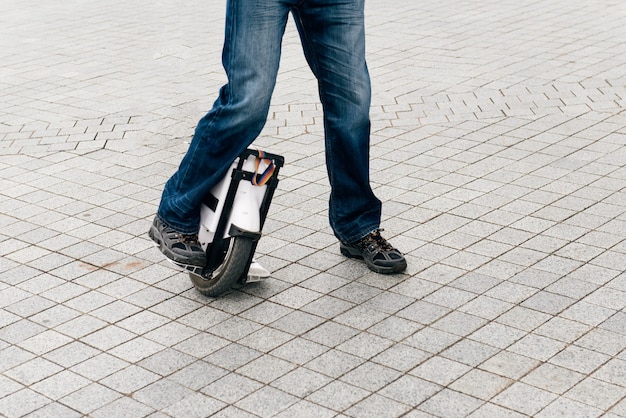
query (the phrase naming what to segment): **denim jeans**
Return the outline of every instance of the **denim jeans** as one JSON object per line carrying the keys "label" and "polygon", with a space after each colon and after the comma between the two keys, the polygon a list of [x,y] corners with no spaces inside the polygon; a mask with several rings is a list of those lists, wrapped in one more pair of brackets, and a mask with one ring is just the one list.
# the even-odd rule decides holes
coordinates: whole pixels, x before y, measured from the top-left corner
{"label": "denim jeans", "polygon": [[351,243],[379,227],[382,204],[372,192],[369,181],[370,103],[371,94],[370,81],[365,58],[364,0],[228,0],[222,61],[229,81],[221,89],[212,109],[199,121],[189,148],[177,171],[165,185],[158,214],[166,224],[181,233],[196,233],[199,225],[199,207],[203,197],[224,175],[231,163],[260,133],[266,120],[279,66],[282,39],[289,14],[294,18],[307,61],[317,79],[324,117],[326,164],[331,186],[329,205],[329,222],[338,239]]}

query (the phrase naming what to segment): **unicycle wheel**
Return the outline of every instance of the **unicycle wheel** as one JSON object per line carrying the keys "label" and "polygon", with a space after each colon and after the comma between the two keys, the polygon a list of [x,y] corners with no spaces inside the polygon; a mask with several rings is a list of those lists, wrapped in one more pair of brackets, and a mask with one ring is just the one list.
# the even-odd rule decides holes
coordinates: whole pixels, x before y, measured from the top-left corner
{"label": "unicycle wheel", "polygon": [[237,236],[229,239],[228,247],[222,262],[213,272],[210,277],[205,277],[199,274],[190,272],[189,276],[195,288],[204,295],[213,297],[218,296],[231,289],[237,282],[239,278],[243,275],[253,247],[253,241],[250,237]]}

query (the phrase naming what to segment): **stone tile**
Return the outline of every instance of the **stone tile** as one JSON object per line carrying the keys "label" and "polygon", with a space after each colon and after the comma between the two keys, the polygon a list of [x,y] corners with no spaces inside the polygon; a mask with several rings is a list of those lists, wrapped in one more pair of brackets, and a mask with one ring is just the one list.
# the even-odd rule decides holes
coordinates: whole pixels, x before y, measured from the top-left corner
{"label": "stone tile", "polygon": [[329,296],[323,296],[301,308],[302,310],[311,314],[330,319],[351,309],[355,304],[344,300]]}
{"label": "stone tile", "polygon": [[468,336],[469,339],[502,349],[506,348],[526,335],[522,330],[521,330],[494,322],[491,322],[474,332]]}
{"label": "stone tile", "polygon": [[304,335],[315,328],[324,323],[324,319],[309,313],[301,311],[295,311],[270,324],[275,328],[289,333],[295,335],[300,336]]}
{"label": "stone tile", "polygon": [[25,387],[25,386],[3,375],[0,378],[0,383],[3,383],[0,387],[0,399]]}
{"label": "stone tile", "polygon": [[287,408],[298,401],[298,398],[268,386],[266,386],[254,392],[235,404],[242,409],[250,412],[259,416],[264,416],[285,410]]}
{"label": "stone tile", "polygon": [[344,325],[360,330],[364,330],[386,318],[388,316],[384,312],[373,309],[370,307],[360,305],[351,308],[348,310],[335,316],[333,320],[338,323]]}
{"label": "stone tile", "polygon": [[393,369],[370,362],[368,362],[361,365],[349,372],[340,379],[343,381],[373,392],[377,391],[394,381],[401,376],[401,373]]}
{"label": "stone tile", "polygon": [[47,353],[70,342],[71,339],[53,330],[47,330],[31,337],[19,343],[19,346],[27,350],[39,355]]}
{"label": "stone tile", "polygon": [[430,325],[437,320],[443,317],[451,311],[450,309],[423,301],[419,300],[397,313],[397,316],[426,325]]}
{"label": "stone tile", "polygon": [[292,287],[274,296],[270,300],[273,302],[286,307],[297,309],[319,298],[322,295],[317,292],[304,288]]}
{"label": "stone tile", "polygon": [[503,351],[488,359],[487,361],[480,365],[480,368],[493,373],[516,380],[527,374],[529,372],[537,367],[540,363],[540,361],[526,357],[507,351]]}
{"label": "stone tile", "polygon": [[163,376],[167,376],[185,367],[195,361],[197,357],[192,356],[170,348],[165,349],[157,352],[146,358],[137,362],[138,365],[148,370]]}
{"label": "stone tile", "polygon": [[566,347],[567,344],[551,338],[549,338],[534,334],[529,334],[508,348],[509,351],[535,359],[542,361],[546,361]]}
{"label": "stone tile", "polygon": [[91,381],[71,371],[65,370],[63,371],[33,385],[32,384],[32,389],[54,400],[57,400],[71,393],[88,385]]}
{"label": "stone tile", "polygon": [[558,396],[556,395],[522,383],[515,383],[496,397],[491,401],[497,404],[508,408],[531,416],[536,414],[554,400]]}
{"label": "stone tile", "polygon": [[406,344],[424,351],[431,353],[438,353],[454,344],[461,339],[461,337],[429,327],[420,330],[405,340]]}
{"label": "stone tile", "polygon": [[332,381],[332,379],[319,373],[303,368],[297,368],[272,382],[271,386],[293,395],[299,398],[304,398]]}
{"label": "stone tile", "polygon": [[106,353],[102,353],[92,357],[77,365],[72,367],[71,370],[83,376],[92,380],[99,380],[120,370],[128,366],[128,363]]}
{"label": "stone tile", "polygon": [[204,393],[229,404],[233,404],[249,394],[254,392],[264,386],[261,383],[248,378],[244,376],[233,373],[230,373],[208,385],[201,391]]}
{"label": "stone tile", "polygon": [[557,339],[569,343],[573,342],[590,330],[590,327],[576,322],[557,317],[555,317],[535,330],[536,334]]}
{"label": "stone tile", "polygon": [[600,328],[608,330],[622,335],[626,335],[626,313],[622,312],[617,312],[612,316],[605,321],[600,325]]}
{"label": "stone tile", "polygon": [[66,345],[44,355],[45,358],[54,362],[66,368],[67,368],[100,354],[100,351],[79,342],[73,342]]}
{"label": "stone tile", "polygon": [[82,341],[89,345],[99,349],[105,351],[134,338],[134,334],[121,328],[114,326],[107,326],[107,327],[92,333],[82,338]]}
{"label": "stone tile", "polygon": [[70,418],[75,417],[77,418],[81,416],[81,414],[65,406],[58,403],[51,403],[29,414],[28,416],[31,417],[43,418],[53,416],[61,416]]}
{"label": "stone tile", "polygon": [[616,313],[615,311],[610,309],[580,301],[560,314],[562,317],[576,321],[588,325],[595,326],[605,321]]}
{"label": "stone tile", "polygon": [[626,388],[591,378],[587,378],[580,382],[566,393],[565,397],[602,410],[606,410],[618,402],[626,393]]}
{"label": "stone tile", "polygon": [[540,291],[523,302],[522,306],[527,307],[542,312],[555,315],[566,309],[574,303],[575,299],[543,291]]}
{"label": "stone tile", "polygon": [[501,392],[514,382],[509,379],[487,372],[476,369],[473,369],[450,385],[449,386],[450,389],[484,400],[489,400],[494,396]]}
{"label": "stone tile", "polygon": [[312,360],[306,364],[306,367],[313,370],[334,378],[338,378],[353,369],[364,363],[364,360],[356,356],[336,350],[330,350]]}
{"label": "stone tile", "polygon": [[375,394],[371,396],[353,406],[345,412],[354,416],[369,417],[391,416],[396,417],[404,416],[404,414],[410,410],[409,406],[396,402],[380,395]]}
{"label": "stone tile", "polygon": [[307,401],[301,401],[292,405],[275,416],[281,418],[286,418],[295,416],[302,417],[313,417],[328,418],[332,417],[337,414],[333,411]]}
{"label": "stone tile", "polygon": [[177,370],[176,372],[169,376],[170,379],[180,384],[193,390],[199,390],[229,373],[225,369],[209,364],[203,361],[197,361]]}
{"label": "stone tile", "polygon": [[84,414],[88,414],[122,396],[120,394],[97,383],[92,383],[72,393],[59,400],[60,403],[80,412]]}
{"label": "stone tile", "polygon": [[420,404],[436,393],[440,391],[442,387],[434,383],[426,381],[410,375],[403,375],[402,377],[386,386],[378,392],[382,395],[395,400],[401,403],[414,407]]}
{"label": "stone tile", "polygon": [[377,363],[394,369],[403,372],[407,372],[428,359],[431,355],[428,353],[403,344],[396,344],[372,358],[372,361]]}
{"label": "stone tile", "polygon": [[155,410],[129,397],[123,397],[104,406],[92,412],[90,416],[96,417],[125,416],[147,416],[155,411]]}
{"label": "stone tile", "polygon": [[200,393],[192,393],[192,394],[169,406],[162,411],[172,416],[201,417],[211,416],[216,412],[220,410],[226,406],[226,404],[213,398]]}
{"label": "stone tile", "polygon": [[270,354],[296,364],[304,364],[313,359],[319,356],[330,349],[320,344],[298,337],[278,347],[270,352]]}
{"label": "stone tile", "polygon": [[582,373],[586,374],[590,373],[601,365],[608,361],[610,357],[606,355],[588,350],[580,347],[569,346],[549,360],[552,363]]}
{"label": "stone tile", "polygon": [[295,365],[284,360],[268,355],[264,355],[237,369],[237,372],[243,375],[264,383],[268,384],[283,375],[294,369]]}
{"label": "stone tile", "polygon": [[130,366],[118,371],[99,381],[104,385],[118,392],[126,394],[130,394],[158,380],[159,376],[156,374],[141,367],[134,365],[130,365]]}
{"label": "stone tile", "polygon": [[267,301],[265,301],[257,305],[242,313],[241,316],[247,319],[266,325],[278,320],[288,314],[292,312],[292,309]]}
{"label": "stone tile", "polygon": [[478,408],[483,402],[473,397],[448,389],[444,389],[430,398],[418,407],[419,409],[426,412],[434,414],[435,416],[458,417],[466,416]]}
{"label": "stone tile", "polygon": [[177,322],[169,322],[164,325],[148,332],[144,334],[145,337],[162,345],[171,347],[197,334],[197,330]]}
{"label": "stone tile", "polygon": [[371,392],[340,381],[336,380],[314,392],[305,399],[309,401],[335,411],[342,411],[347,409],[356,404],[368,396]]}
{"label": "stone tile", "polygon": [[193,394],[194,392],[168,379],[162,379],[150,384],[142,389],[136,391],[133,395],[133,399],[157,410],[164,409]]}
{"label": "stone tile", "polygon": [[626,361],[619,359],[611,359],[594,373],[593,372],[593,377],[606,382],[612,383],[619,386],[624,387],[626,386],[625,382],[626,378]]}
{"label": "stone tile", "polygon": [[318,343],[331,347],[335,347],[350,338],[358,334],[358,331],[350,327],[333,322],[326,322],[321,325],[313,329],[305,334],[304,337]]}
{"label": "stone tile", "polygon": [[[25,386],[29,386],[61,371],[63,368],[58,365],[44,359],[37,357],[30,361],[25,362],[4,372],[3,375],[9,377]],[[21,386],[7,380],[5,383],[8,387],[13,387],[17,388]]]}
{"label": "stone tile", "polygon": [[370,334],[362,333],[337,346],[337,349],[359,357],[365,359],[369,359],[390,347],[393,343],[389,340]]}
{"label": "stone tile", "polygon": [[367,330],[372,334],[398,342],[402,341],[407,337],[414,334],[417,331],[423,326],[415,322],[394,316],[390,316],[371,327]]}
{"label": "stone tile", "polygon": [[547,363],[544,363],[531,372],[522,379],[523,382],[541,389],[561,395],[571,388],[586,376],[582,374],[562,367]]}
{"label": "stone tile", "polygon": [[595,417],[601,416],[602,412],[603,411],[578,402],[567,399],[561,398],[556,400],[536,415],[538,417],[568,416]]}
{"label": "stone tile", "polygon": [[436,356],[429,359],[411,371],[410,374],[425,380],[433,382],[437,384],[446,386],[471,370],[471,367],[461,363],[442,357]]}
{"label": "stone tile", "polygon": [[463,312],[455,311],[438,320],[432,324],[432,327],[438,329],[457,335],[466,336],[487,323],[485,319],[472,315]]}
{"label": "stone tile", "polygon": [[204,360],[219,367],[221,367],[231,371],[236,369],[261,356],[263,353],[248,347],[233,343],[232,343],[212,353],[204,358]]}
{"label": "stone tile", "polygon": [[25,388],[12,394],[0,399],[0,411],[8,417],[17,417],[26,415],[36,410],[41,408],[50,403],[50,399],[27,388]]}
{"label": "stone tile", "polygon": [[490,403],[486,403],[469,415],[469,417],[476,418],[486,418],[495,416],[505,418],[521,418],[527,415],[522,414],[500,406]]}

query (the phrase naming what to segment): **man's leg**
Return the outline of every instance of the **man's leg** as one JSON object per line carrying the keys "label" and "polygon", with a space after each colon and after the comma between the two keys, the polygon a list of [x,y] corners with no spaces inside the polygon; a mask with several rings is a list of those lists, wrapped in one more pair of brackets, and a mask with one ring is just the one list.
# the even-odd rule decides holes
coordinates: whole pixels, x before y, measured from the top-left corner
{"label": "man's leg", "polygon": [[329,212],[330,222],[335,234],[342,243],[341,250],[345,255],[364,258],[371,269],[383,273],[397,272],[406,269],[406,262],[401,253],[389,245],[378,233],[381,215],[381,203],[372,192],[369,176],[369,165],[370,125],[369,112],[371,96],[370,80],[365,57],[364,0],[306,0],[294,10],[294,15],[308,62],[318,80],[320,96],[324,110],[326,157],[331,190]]}
{"label": "man's leg", "polygon": [[[222,60],[229,82],[222,87],[211,111],[199,121],[189,148],[177,171],[166,183],[158,211],[158,216],[150,233],[151,237],[160,244],[162,251],[170,258],[179,257],[186,258],[186,254],[197,253],[197,245],[187,245],[184,241],[186,235],[196,234],[199,226],[200,206],[202,199],[223,176],[232,162],[259,134],[265,123],[277,74],[280,57],[281,45],[289,10],[282,0],[260,0],[252,2],[245,0],[227,0],[225,39]],[[193,264],[201,264],[202,260],[196,258]],[[183,264],[185,260],[175,260]]]}

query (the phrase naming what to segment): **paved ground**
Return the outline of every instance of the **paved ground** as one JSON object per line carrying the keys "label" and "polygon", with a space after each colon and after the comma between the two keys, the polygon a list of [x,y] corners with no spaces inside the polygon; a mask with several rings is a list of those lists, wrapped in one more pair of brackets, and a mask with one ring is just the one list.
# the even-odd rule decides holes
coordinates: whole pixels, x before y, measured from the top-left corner
{"label": "paved ground", "polygon": [[187,277],[163,261],[146,236],[164,181],[176,169],[198,118],[209,108],[224,78],[220,65],[223,1],[0,0],[0,416],[185,417],[327,417],[626,417],[626,6],[622,0],[462,1],[367,0],[369,59],[374,84],[372,178],[377,194],[385,202],[383,227],[393,243],[409,255],[408,274],[388,277],[371,274],[362,264],[341,257],[326,218],[327,187],[316,86],[305,64],[292,25],[287,32],[280,78],[267,126],[257,145],[285,156],[287,162],[257,256],[273,273],[272,279],[213,300],[197,294]]}

